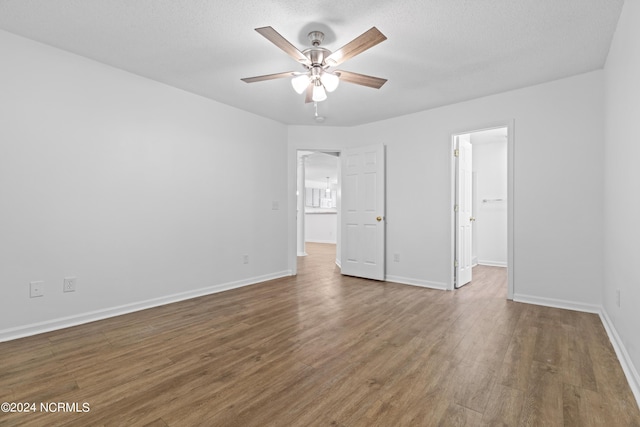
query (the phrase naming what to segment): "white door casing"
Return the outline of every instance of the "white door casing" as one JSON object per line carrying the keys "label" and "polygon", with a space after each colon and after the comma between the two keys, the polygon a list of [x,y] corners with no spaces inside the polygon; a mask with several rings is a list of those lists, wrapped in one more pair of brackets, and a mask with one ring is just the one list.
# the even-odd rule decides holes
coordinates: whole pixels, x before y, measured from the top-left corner
{"label": "white door casing", "polygon": [[472,279],[472,224],[474,220],[472,216],[472,202],[473,198],[472,191],[472,146],[469,134],[456,136],[456,167],[457,173],[456,196],[456,261],[456,274],[455,287],[458,288],[469,283]]}
{"label": "white door casing", "polygon": [[342,203],[341,234],[342,240],[341,263],[342,274],[378,280],[385,280],[385,149],[383,144],[364,147],[360,147],[343,151],[341,158],[342,174]]}

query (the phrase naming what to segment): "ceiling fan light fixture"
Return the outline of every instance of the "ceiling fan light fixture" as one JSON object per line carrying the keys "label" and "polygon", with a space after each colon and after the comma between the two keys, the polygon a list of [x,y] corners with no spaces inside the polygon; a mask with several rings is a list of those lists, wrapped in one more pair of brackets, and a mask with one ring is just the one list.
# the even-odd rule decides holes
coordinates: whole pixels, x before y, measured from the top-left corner
{"label": "ceiling fan light fixture", "polygon": [[303,94],[309,84],[310,80],[308,75],[307,74],[303,74],[298,76],[297,76],[292,79],[291,82],[294,89],[298,94]]}
{"label": "ceiling fan light fixture", "polygon": [[339,83],[339,77],[335,74],[327,72],[324,72],[321,76],[320,78],[323,85],[327,92],[332,92],[338,87]]}
{"label": "ceiling fan light fixture", "polygon": [[327,99],[327,97],[325,89],[321,83],[319,82],[321,81],[316,81],[316,83],[313,88],[312,100],[315,102],[319,102],[323,101]]}

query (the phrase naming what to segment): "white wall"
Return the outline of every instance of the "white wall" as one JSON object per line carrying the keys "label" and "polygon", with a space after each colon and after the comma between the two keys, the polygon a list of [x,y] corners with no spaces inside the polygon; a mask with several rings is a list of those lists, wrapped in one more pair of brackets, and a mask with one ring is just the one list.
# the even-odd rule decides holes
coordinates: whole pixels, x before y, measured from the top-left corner
{"label": "white wall", "polygon": [[[603,72],[596,71],[574,77],[353,128],[293,126],[289,128],[289,151],[290,189],[295,192],[295,149],[302,146],[329,145],[333,148],[380,143],[387,145],[387,276],[393,280],[438,287],[450,286],[451,218],[450,194],[451,134],[482,128],[489,124],[514,118],[515,130],[514,270],[516,298],[596,310],[601,301],[602,261],[602,209]],[[290,254],[295,252],[295,220],[290,227]],[[399,253],[401,262],[393,262],[393,253]]]}
{"label": "white wall", "polygon": [[[170,300],[287,274],[287,240],[286,151],[287,131],[284,125],[37,43],[0,31],[2,62],[0,69],[0,148],[0,339],[45,328]],[[29,299],[28,283],[37,280],[45,280],[45,297]],[[77,293],[62,294],[62,279],[69,275],[77,277]],[[242,264],[244,254],[249,255],[249,264]],[[274,200],[281,209],[272,210]]]}
{"label": "white wall", "polygon": [[336,244],[337,222],[337,213],[324,213],[314,212],[314,213],[305,213],[305,238],[306,242],[327,243]]}
{"label": "white wall", "polygon": [[[474,140],[474,133],[471,137],[473,152],[473,169],[476,180],[476,185],[474,189],[474,210],[473,214],[476,219],[473,225],[474,229],[474,241],[476,249],[477,260],[479,264],[506,267],[507,263],[507,141],[485,143]],[[500,198],[504,201],[494,201]]]}
{"label": "white wall", "polygon": [[[638,122],[640,108],[640,1],[626,0],[606,63],[605,72],[606,99],[605,104],[605,148],[604,245],[604,283],[602,296],[605,313],[617,335],[634,379],[631,384],[636,394],[636,398],[640,403],[640,331],[640,274],[636,268],[640,252],[637,245],[640,240],[640,200],[638,196],[640,187],[640,151]],[[618,308],[616,293],[620,290],[620,305]]]}

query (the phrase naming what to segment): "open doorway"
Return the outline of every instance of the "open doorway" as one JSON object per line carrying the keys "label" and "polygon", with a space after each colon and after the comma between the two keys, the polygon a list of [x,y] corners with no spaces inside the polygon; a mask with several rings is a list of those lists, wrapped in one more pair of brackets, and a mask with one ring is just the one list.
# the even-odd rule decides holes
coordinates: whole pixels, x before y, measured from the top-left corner
{"label": "open doorway", "polygon": [[513,292],[513,158],[513,127],[511,122],[500,126],[495,126],[453,134],[452,139],[454,154],[452,169],[452,197],[453,201],[452,228],[453,265],[452,274],[453,288],[459,288],[473,281],[474,272],[483,272],[488,269],[502,269],[507,281],[507,298],[512,300]]}
{"label": "open doorway", "polygon": [[338,258],[339,232],[339,158],[340,152],[305,150],[298,150],[297,155],[298,166],[297,171],[297,257],[303,257],[316,252],[307,250],[308,245],[325,245],[324,254],[330,249],[334,254],[332,258],[336,262]]}
{"label": "open doorway", "polygon": [[[341,162],[337,162],[337,174],[335,206],[336,238],[335,261],[343,275],[380,280],[385,280],[385,157],[386,148],[382,143],[368,146],[359,146],[340,151],[297,149],[295,158],[297,165],[297,200],[294,220],[291,225],[297,225],[296,232],[293,236],[297,243],[290,249],[296,249],[297,254],[294,259],[292,273],[296,274],[296,266],[299,259],[307,253],[303,249],[306,244],[306,209],[307,195],[313,199],[315,193],[306,189],[307,162],[305,156],[309,156],[319,151],[323,155],[339,157]],[[330,174],[324,173],[319,176],[329,177],[322,187],[328,194],[331,190],[331,181]]]}

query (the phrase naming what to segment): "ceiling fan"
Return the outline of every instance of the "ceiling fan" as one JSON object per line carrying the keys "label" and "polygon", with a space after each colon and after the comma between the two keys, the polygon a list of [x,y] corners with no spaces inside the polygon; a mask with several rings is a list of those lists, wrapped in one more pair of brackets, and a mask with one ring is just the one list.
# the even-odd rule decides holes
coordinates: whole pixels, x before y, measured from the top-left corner
{"label": "ceiling fan", "polygon": [[373,27],[333,53],[320,45],[324,39],[324,34],[320,31],[312,31],[307,35],[313,47],[300,51],[280,34],[271,27],[269,26],[254,29],[302,65],[306,71],[300,72],[292,71],[240,79],[248,83],[281,78],[293,77],[291,81],[294,89],[299,94],[306,92],[305,102],[320,102],[327,98],[326,92],[331,92],[336,89],[340,81],[357,84],[378,89],[388,80],[384,79],[342,70],[329,70],[387,39],[377,28]]}

